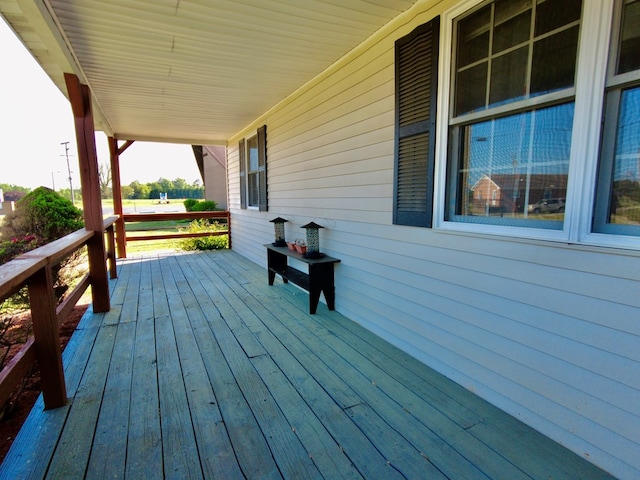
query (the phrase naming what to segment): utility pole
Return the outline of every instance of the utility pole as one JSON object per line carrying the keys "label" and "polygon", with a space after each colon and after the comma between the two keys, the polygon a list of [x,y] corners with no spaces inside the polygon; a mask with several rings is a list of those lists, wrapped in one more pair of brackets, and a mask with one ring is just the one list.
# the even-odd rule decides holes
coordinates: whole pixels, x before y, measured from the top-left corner
{"label": "utility pole", "polygon": [[64,145],[65,150],[65,154],[68,171],[69,179],[71,202],[75,205],[74,193],[73,189],[71,172],[69,158],[69,141],[65,141],[67,142],[61,142],[61,145]]}

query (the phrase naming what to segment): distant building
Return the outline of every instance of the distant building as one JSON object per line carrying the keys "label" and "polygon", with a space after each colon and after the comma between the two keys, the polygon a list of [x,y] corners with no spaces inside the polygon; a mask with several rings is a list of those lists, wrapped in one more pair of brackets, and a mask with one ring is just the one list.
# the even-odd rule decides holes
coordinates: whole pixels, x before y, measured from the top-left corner
{"label": "distant building", "polygon": [[215,201],[221,209],[225,210],[228,208],[227,195],[226,155],[226,146],[193,146],[194,153],[205,187],[205,199]]}

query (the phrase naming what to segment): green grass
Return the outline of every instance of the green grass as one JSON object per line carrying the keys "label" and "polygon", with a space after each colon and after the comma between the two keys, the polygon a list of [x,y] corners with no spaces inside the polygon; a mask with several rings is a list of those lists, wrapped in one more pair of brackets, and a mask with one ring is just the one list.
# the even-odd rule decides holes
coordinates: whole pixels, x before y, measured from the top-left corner
{"label": "green grass", "polygon": [[169,220],[165,221],[139,222],[129,222],[125,225],[128,232],[151,231],[156,231],[160,230],[165,231],[176,232],[178,228],[185,228],[189,225],[190,221],[186,220],[177,221],[173,220]]}
{"label": "green grass", "polygon": [[155,240],[127,242],[127,256],[139,255],[156,252],[157,251],[180,251],[179,245],[180,239],[175,240]]}

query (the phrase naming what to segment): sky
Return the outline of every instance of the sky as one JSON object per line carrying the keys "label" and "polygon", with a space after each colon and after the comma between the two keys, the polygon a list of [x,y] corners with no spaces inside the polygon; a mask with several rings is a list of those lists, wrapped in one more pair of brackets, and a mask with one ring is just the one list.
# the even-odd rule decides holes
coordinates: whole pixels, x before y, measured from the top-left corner
{"label": "sky", "polygon": [[[63,142],[69,142],[69,149],[72,181],[74,188],[80,188],[80,183],[73,116],[69,102],[44,72],[0,16],[0,183],[33,188],[44,186],[57,189],[69,187],[69,178]],[[126,186],[135,180],[145,183],[153,182],[162,177],[172,180],[182,178],[191,183],[201,180],[191,146],[143,142],[136,142],[120,156],[121,183]],[[101,132],[96,132],[98,161],[109,165],[110,160],[106,136]]]}

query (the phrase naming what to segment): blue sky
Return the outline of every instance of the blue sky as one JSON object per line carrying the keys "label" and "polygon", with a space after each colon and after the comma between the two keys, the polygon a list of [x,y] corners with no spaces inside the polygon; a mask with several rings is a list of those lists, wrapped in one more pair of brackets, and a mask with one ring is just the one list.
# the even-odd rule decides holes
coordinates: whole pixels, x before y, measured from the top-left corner
{"label": "blue sky", "polygon": [[[0,63],[2,67],[0,77],[0,182],[34,188],[43,185],[49,187],[55,182],[55,188],[68,187],[68,175],[63,142],[69,141],[73,184],[75,188],[80,186],[72,112],[68,101],[46,75],[0,16]],[[145,183],[154,181],[161,177],[171,179],[182,178],[191,183],[200,177],[190,145],[181,145],[137,142],[120,157],[121,184],[128,184],[135,180]],[[109,164],[109,153],[105,135],[99,131],[96,136],[99,162]]]}

